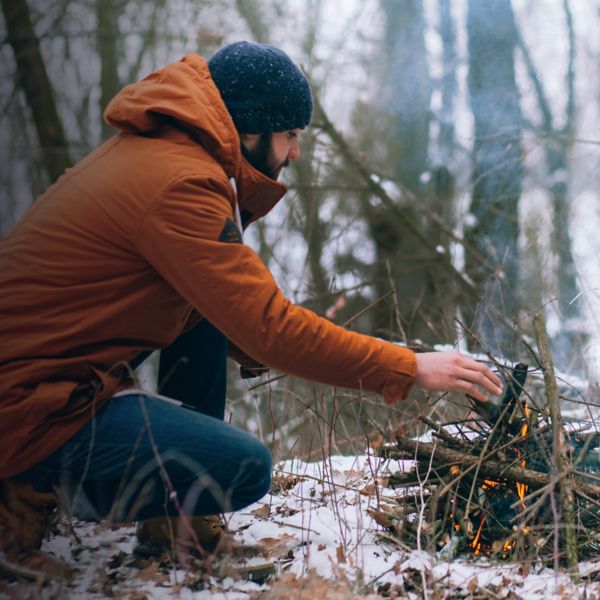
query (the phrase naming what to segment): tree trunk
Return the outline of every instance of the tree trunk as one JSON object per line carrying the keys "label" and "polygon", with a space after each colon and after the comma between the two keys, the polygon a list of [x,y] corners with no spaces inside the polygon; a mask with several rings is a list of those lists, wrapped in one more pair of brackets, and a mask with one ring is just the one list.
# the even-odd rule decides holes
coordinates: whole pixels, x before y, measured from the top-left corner
{"label": "tree trunk", "polygon": [[457,64],[455,43],[456,35],[450,7],[450,0],[438,0],[438,8],[440,23],[439,29],[442,40],[442,53],[443,73],[441,83],[441,99],[439,145],[442,164],[447,165],[452,158],[455,147],[454,112],[455,99],[458,86],[456,75]]}
{"label": "tree trunk", "polygon": [[[121,0],[96,0],[96,11],[97,21],[96,44],[97,50],[101,63],[100,92],[100,105],[102,114],[110,101],[120,89],[121,85],[118,72],[119,56],[119,41],[120,37],[119,26],[119,14],[122,4]],[[114,130],[103,120],[102,125],[102,139],[106,139],[114,134]]]}
{"label": "tree trunk", "polygon": [[403,184],[414,193],[419,192],[421,175],[428,167],[428,157],[431,87],[424,36],[425,23],[423,15],[422,3],[418,0],[407,0],[400,2],[393,0],[382,0],[382,6],[386,15],[385,50],[388,60],[388,66],[384,94],[387,105],[383,107],[390,117],[390,127],[386,140],[389,153],[389,163],[394,169],[394,173]]}
{"label": "tree trunk", "polygon": [[484,272],[468,259],[466,265],[468,274],[481,291],[481,300],[475,315],[469,315],[484,344],[494,353],[510,354],[511,332],[498,326],[500,314],[517,321],[519,274],[518,249],[519,227],[518,210],[523,168],[522,164],[521,135],[522,119],[515,77],[514,54],[517,39],[513,13],[510,0],[490,0],[484,3],[479,0],[469,0],[467,21],[469,56],[469,99],[474,118],[473,181],[471,208],[473,221],[465,237],[495,268],[494,273]]}
{"label": "tree trunk", "polygon": [[258,3],[251,0],[236,0],[236,7],[240,15],[244,20],[248,26],[253,37],[259,43],[269,43],[269,36]]}
{"label": "tree trunk", "polygon": [[327,296],[330,290],[328,275],[322,264],[323,249],[327,240],[327,226],[321,219],[319,213],[319,207],[321,203],[322,192],[317,187],[317,178],[313,168],[314,152],[314,145],[307,135],[303,140],[303,157],[294,163],[294,169],[298,196],[304,215],[304,225],[302,233],[307,244],[307,259],[311,281],[311,295],[316,299],[311,305],[319,314],[324,314],[332,299]]}
{"label": "tree trunk", "polygon": [[[429,132],[431,85],[424,39],[425,24],[421,2],[417,0],[396,1],[392,0],[381,0],[381,5],[386,17],[386,25],[383,49],[387,64],[381,91],[379,107],[385,116],[385,130],[382,136],[387,157],[386,166],[400,182],[414,194],[420,195],[422,191],[421,177],[428,167]],[[418,241],[383,209],[371,208],[364,213],[377,251],[373,278],[376,283],[376,293],[379,298],[395,286],[398,291],[398,315],[394,315],[390,307],[383,303],[374,311],[376,333],[389,338],[397,318],[409,339],[419,339],[429,343],[441,341],[436,310],[437,283],[434,272],[438,258],[420,245]],[[420,218],[410,207],[402,208],[412,220],[419,222]]]}
{"label": "tree trunk", "polygon": [[18,84],[23,90],[28,105],[31,111],[35,128],[40,142],[44,167],[50,180],[55,181],[72,163],[68,149],[68,144],[57,108],[54,90],[47,73],[31,18],[29,7],[26,0],[0,0],[6,24],[7,40],[14,52],[17,69]]}

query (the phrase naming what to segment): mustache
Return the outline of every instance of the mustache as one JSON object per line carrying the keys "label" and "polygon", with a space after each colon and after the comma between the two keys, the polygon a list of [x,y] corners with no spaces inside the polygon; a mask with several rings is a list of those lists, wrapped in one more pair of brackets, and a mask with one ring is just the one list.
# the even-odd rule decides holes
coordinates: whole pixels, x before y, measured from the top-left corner
{"label": "mustache", "polygon": [[288,167],[290,163],[289,159],[287,159],[281,163],[276,167],[275,171],[278,173],[284,168],[286,168]]}

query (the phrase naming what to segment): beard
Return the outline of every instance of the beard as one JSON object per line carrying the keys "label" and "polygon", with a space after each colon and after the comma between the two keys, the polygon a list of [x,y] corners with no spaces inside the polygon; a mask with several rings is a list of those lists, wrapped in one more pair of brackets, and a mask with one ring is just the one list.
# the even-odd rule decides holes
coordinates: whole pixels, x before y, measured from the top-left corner
{"label": "beard", "polygon": [[261,133],[258,143],[254,149],[250,150],[242,143],[241,148],[242,154],[253,167],[271,179],[277,180],[280,174],[281,170],[289,165],[289,160],[274,164],[271,155],[271,133]]}

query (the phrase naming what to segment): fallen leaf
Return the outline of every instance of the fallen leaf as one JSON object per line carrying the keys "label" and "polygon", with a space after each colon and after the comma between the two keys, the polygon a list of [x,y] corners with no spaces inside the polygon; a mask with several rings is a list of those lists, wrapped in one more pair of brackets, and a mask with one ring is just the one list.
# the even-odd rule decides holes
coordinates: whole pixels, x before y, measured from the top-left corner
{"label": "fallen leaf", "polygon": [[375,495],[376,491],[376,485],[371,483],[372,484],[368,484],[362,488],[359,492],[362,495],[366,496],[370,496]]}
{"label": "fallen leaf", "polygon": [[479,587],[478,578],[475,576],[470,579],[468,583],[467,588],[470,594],[474,594],[478,588]]}
{"label": "fallen leaf", "polygon": [[291,516],[299,512],[300,512],[299,509],[289,507],[285,504],[276,508],[276,513],[282,516],[286,517]]}
{"label": "fallen leaf", "polygon": [[276,538],[270,537],[260,538],[259,543],[264,547],[265,555],[268,556],[278,555],[288,553],[291,541],[295,544],[297,541],[295,536],[291,534],[283,533],[280,537]]}
{"label": "fallen leaf", "polygon": [[264,519],[268,518],[270,515],[270,506],[269,504],[265,504],[260,507],[252,510],[250,512],[251,514]]}
{"label": "fallen leaf", "polygon": [[151,581],[157,576],[158,572],[159,564],[156,562],[152,562],[146,567],[137,573],[137,578],[146,581]]}
{"label": "fallen leaf", "polygon": [[368,509],[367,512],[375,521],[379,525],[387,529],[394,530],[398,524],[398,520],[395,516],[382,511],[380,511],[373,509]]}
{"label": "fallen leaf", "polygon": [[364,470],[351,470],[346,473],[347,480],[355,480],[364,478],[365,474]]}

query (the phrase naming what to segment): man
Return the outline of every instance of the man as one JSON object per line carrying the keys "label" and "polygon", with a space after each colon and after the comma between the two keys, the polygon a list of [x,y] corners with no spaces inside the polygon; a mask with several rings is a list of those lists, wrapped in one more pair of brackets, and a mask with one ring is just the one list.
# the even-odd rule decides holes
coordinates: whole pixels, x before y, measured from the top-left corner
{"label": "man", "polygon": [[[66,510],[84,519],[141,520],[141,537],[167,539],[170,528],[193,537],[201,528],[188,518],[238,510],[268,493],[272,465],[268,450],[254,437],[224,422],[225,362],[229,339],[235,352],[270,367],[322,383],[376,392],[391,403],[405,398],[413,384],[432,391],[457,390],[484,400],[483,390],[500,394],[499,381],[485,365],[456,353],[415,354],[407,349],[341,328],[286,300],[258,256],[242,240],[243,230],[275,206],[287,189],[276,180],[283,167],[300,155],[299,133],[311,122],[312,100],[307,79],[283,52],[271,46],[242,42],[223,47],[207,62],[194,53],[122,90],[108,106],[104,117],[119,133],[66,172],[32,207],[0,245],[0,471],[4,512],[0,508],[0,539],[14,538],[29,547],[39,544],[39,536],[22,531],[28,518],[15,519],[14,506],[47,507],[50,490],[59,489]],[[150,351],[166,348],[160,370],[161,393],[184,402],[187,408],[141,392],[126,391],[133,386],[132,370]]]}

